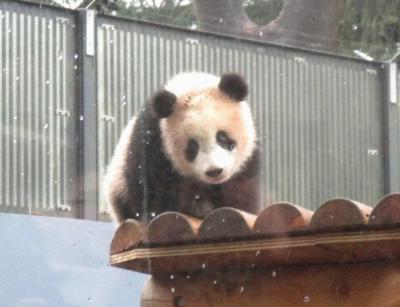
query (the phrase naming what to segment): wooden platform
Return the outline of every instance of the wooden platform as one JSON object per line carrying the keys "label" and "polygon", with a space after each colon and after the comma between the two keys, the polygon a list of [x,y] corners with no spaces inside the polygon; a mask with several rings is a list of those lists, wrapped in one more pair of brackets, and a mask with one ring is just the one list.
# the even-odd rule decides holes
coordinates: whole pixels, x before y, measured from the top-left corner
{"label": "wooden platform", "polygon": [[148,273],[162,273],[201,270],[204,265],[210,268],[219,269],[233,265],[237,267],[326,263],[336,263],[395,259],[400,256],[399,240],[400,236],[400,194],[392,194],[385,197],[373,208],[352,200],[340,198],[330,200],[323,204],[314,212],[289,203],[277,203],[269,206],[256,216],[233,208],[220,208],[209,213],[203,221],[198,219],[174,212],[165,213],[155,217],[146,227],[134,220],[129,220],[122,223],[116,232],[110,248],[110,261],[112,265]]}
{"label": "wooden platform", "polygon": [[252,306],[345,306],[400,306],[400,240],[400,194],[392,194],[385,197],[373,208],[352,200],[339,198],[329,200],[313,212],[289,203],[279,203],[269,206],[256,216],[231,208],[221,208],[213,211],[202,220],[174,212],[165,213],[154,218],[146,227],[134,220],[126,220],[116,231],[110,250],[110,265],[131,270],[153,274],[142,293],[142,306]]}
{"label": "wooden platform", "polygon": [[395,230],[365,231],[318,235],[310,235],[295,237],[267,239],[250,239],[241,241],[182,245],[181,246],[138,248],[110,256],[110,261],[112,265],[136,271],[153,274],[201,271],[205,269],[209,270],[224,269],[232,267],[239,269],[288,265],[320,264],[325,263],[339,263],[382,260],[391,260],[400,258],[400,229]]}
{"label": "wooden platform", "polygon": [[153,275],[148,281],[142,292],[141,307],[180,307],[184,306],[193,307],[303,307],[400,307],[400,262],[379,262],[355,263],[348,264],[293,266],[288,267],[274,266],[269,268],[240,271],[218,271],[193,274]]}

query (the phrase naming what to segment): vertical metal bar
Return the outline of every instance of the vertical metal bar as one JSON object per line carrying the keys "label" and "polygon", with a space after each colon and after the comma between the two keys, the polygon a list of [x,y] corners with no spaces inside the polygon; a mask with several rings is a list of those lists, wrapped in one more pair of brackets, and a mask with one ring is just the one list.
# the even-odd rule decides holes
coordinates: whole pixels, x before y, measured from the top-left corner
{"label": "vertical metal bar", "polygon": [[[9,115],[11,111],[10,109],[12,100],[10,91],[10,87],[12,75],[11,71],[10,62],[11,64],[10,47],[11,40],[10,37],[11,30],[10,19],[10,13],[6,12],[5,25],[7,32],[5,36],[6,47],[5,54],[5,66],[6,70],[5,77],[5,90],[4,88],[6,105],[5,112],[5,119],[3,123],[5,126],[5,142],[2,143],[6,146],[5,155],[5,166],[3,170],[6,174],[6,178],[10,179],[10,167],[11,163],[10,158],[10,149],[13,146],[10,129],[10,117]],[[10,191],[10,183],[8,182],[6,186],[5,195],[6,202],[6,206],[11,206]]]}
{"label": "vertical metal bar", "polygon": [[34,88],[32,80],[33,74],[33,64],[32,54],[34,33],[32,30],[33,28],[33,20],[32,16],[28,15],[27,18],[27,29],[31,29],[27,35],[26,44],[26,61],[27,77],[26,84],[27,88],[26,101],[27,111],[26,118],[26,128],[27,126],[26,137],[27,138],[26,145],[27,148],[26,153],[26,160],[27,162],[25,178],[27,182],[27,191],[26,195],[27,207],[27,212],[30,214],[32,211],[32,205],[34,200],[33,196],[34,192],[33,185],[33,174],[32,170],[33,166],[32,158],[33,154],[33,143],[32,139],[34,134],[32,130],[32,114],[34,113],[33,106],[33,88]]}
{"label": "vertical metal bar", "polygon": [[[54,87],[55,83],[54,76],[54,65],[58,65],[54,61],[58,61],[58,57],[54,58],[54,54],[56,54],[54,51],[54,35],[53,35],[56,30],[56,26],[53,19],[50,19],[48,24],[49,44],[48,62],[49,72],[48,81],[45,82],[48,83],[48,93],[49,97],[48,104],[48,111],[49,116],[48,120],[48,124],[49,146],[48,145],[49,160],[48,165],[50,165],[49,170],[49,186],[51,187],[55,180],[60,187],[61,182],[57,180],[54,176],[54,167],[52,167],[54,164],[54,141],[53,137],[54,131],[54,118],[53,114],[55,113],[54,106]],[[48,197],[49,201],[48,205],[48,209],[53,210],[55,209],[54,189],[50,188]]]}
{"label": "vertical metal bar", "polygon": [[[63,61],[61,67],[61,78],[62,82],[60,85],[61,94],[60,99],[61,109],[63,114],[60,118],[61,126],[60,136],[61,142],[60,158],[59,162],[60,168],[60,177],[57,181],[57,188],[61,202],[58,203],[59,209],[67,203],[66,198],[66,193],[67,189],[66,185],[67,179],[67,147],[66,145],[68,141],[67,130],[67,116],[68,112],[67,97],[67,83],[69,78],[67,69],[67,65],[66,61]],[[69,45],[66,30],[67,23],[62,21],[61,31],[62,35],[63,47],[63,52],[65,53],[65,57],[67,56],[66,51]],[[74,60],[76,57],[74,54]]]}
{"label": "vertical metal bar", "polygon": [[[56,77],[55,81],[56,85],[55,91],[56,93],[54,103],[53,103],[55,110],[58,114],[54,127],[54,131],[55,137],[54,141],[55,151],[55,156],[54,158],[56,161],[60,161],[60,156],[62,148],[60,137],[61,125],[61,116],[59,112],[62,108],[60,102],[62,96],[61,92],[62,84],[63,80],[61,79],[62,73],[62,68],[63,62],[67,60],[66,58],[64,42],[62,34],[62,22],[57,20],[56,27],[56,47],[58,51],[58,57],[62,56],[61,57],[62,61],[57,60],[56,67],[56,71],[55,73]],[[56,192],[56,196],[54,200],[57,207],[63,202],[60,198],[60,187],[59,185],[55,188]],[[61,171],[61,163],[56,163],[54,171],[54,176],[58,181],[61,177],[60,175]]]}
{"label": "vertical metal bar", "polygon": [[128,117],[127,120],[128,120],[132,117],[133,113],[132,90],[132,61],[133,59],[131,54],[128,55],[129,50],[132,43],[131,40],[132,33],[131,32],[127,32],[127,39],[124,52],[125,52],[126,56],[126,61],[127,65],[126,69],[127,77],[126,75],[125,90],[124,95],[126,95],[125,101],[127,110]]}
{"label": "vertical metal bar", "polygon": [[[39,113],[38,109],[39,103],[39,68],[40,66],[38,61],[40,53],[39,52],[39,22],[40,20],[38,16],[35,16],[33,22],[34,23],[33,28],[34,28],[33,41],[34,50],[33,55],[33,63],[34,79],[37,82],[34,82],[33,94],[34,100],[33,98],[32,126],[32,130],[36,136],[39,132]],[[33,193],[33,201],[32,210],[38,209],[39,199],[39,186],[40,188],[39,179],[39,175],[40,173],[38,168],[39,166],[39,140],[37,136],[32,143],[33,147],[32,159],[33,163],[32,175]]]}
{"label": "vertical metal bar", "polygon": [[[108,101],[113,102],[110,104],[111,110],[111,115],[114,119],[114,121],[110,121],[110,140],[117,140],[119,136],[117,132],[117,123],[115,119],[118,115],[119,104],[116,104],[117,101],[119,101],[119,95],[118,84],[122,77],[118,68],[118,52],[118,40],[119,42],[118,34],[119,30],[115,30],[110,33],[112,38],[110,42],[111,46],[110,46],[112,56],[111,61],[113,69],[112,68],[111,91],[111,99]],[[112,142],[108,142],[107,155],[107,162],[112,154]]]}
{"label": "vertical metal bar", "polygon": [[[4,90],[3,89],[3,75],[5,72],[5,68],[3,65],[3,51],[5,48],[4,35],[5,37],[5,29],[3,25],[3,21],[5,17],[4,11],[0,9],[0,100],[3,101]],[[5,160],[5,156],[3,153],[5,140],[4,136],[5,134],[3,124],[4,126],[4,111],[5,107],[3,106],[8,102],[4,103],[4,101],[0,106],[0,164],[2,168],[4,167],[3,162]],[[0,207],[5,206],[4,195],[5,180],[3,179],[4,171],[0,172]]]}
{"label": "vertical metal bar", "polygon": [[384,88],[385,118],[384,123],[386,124],[385,139],[385,176],[386,180],[385,189],[385,193],[400,192],[400,142],[399,119],[399,104],[396,89],[397,67],[397,63],[389,63],[384,65],[384,80],[383,84]]}
{"label": "vertical metal bar", "polygon": [[[79,18],[79,25],[81,34],[79,47],[80,71],[80,103],[81,113],[84,119],[80,123],[80,142],[79,147],[81,151],[79,155],[82,158],[80,162],[80,176],[82,179],[81,185],[83,198],[81,207],[78,214],[78,218],[97,220],[98,216],[98,169],[97,165],[98,161],[97,142],[98,142],[97,127],[97,117],[96,90],[95,59],[94,55],[96,50],[90,49],[91,47],[85,44],[88,33],[95,34],[95,29],[87,29],[95,26],[95,12],[91,10],[80,11]],[[94,45],[96,37],[92,37]]]}
{"label": "vertical metal bar", "polygon": [[47,127],[48,127],[46,111],[46,105],[45,103],[47,99],[46,87],[47,69],[46,63],[47,55],[47,21],[45,17],[40,18],[40,22],[41,33],[40,42],[40,100],[40,105],[38,109],[40,114],[39,131],[39,135],[41,136],[40,145],[40,165],[39,169],[40,179],[40,203],[39,210],[45,210],[47,205],[47,188],[46,184],[48,184],[47,168],[46,166],[48,162],[47,157]]}
{"label": "vertical metal bar", "polygon": [[25,25],[25,16],[20,14],[19,19],[19,29],[20,33],[19,42],[19,69],[20,79],[19,90],[20,94],[19,105],[19,114],[14,114],[14,122],[18,121],[19,125],[19,137],[20,141],[19,158],[19,164],[20,168],[18,172],[19,182],[19,191],[20,195],[19,202],[20,207],[25,208],[26,204],[26,195],[25,184],[26,180],[25,173],[25,151],[26,147],[25,124],[26,124],[25,117],[26,116],[25,109],[25,92],[27,88],[26,78],[25,61]]}
{"label": "vertical metal bar", "polygon": [[[101,21],[96,28],[96,37],[97,41],[96,45],[99,46],[96,51],[96,60],[97,78],[96,76],[97,84],[97,104],[98,116],[97,120],[99,141],[98,139],[98,162],[99,168],[104,165],[103,161],[105,161],[105,129],[107,129],[105,121],[101,119],[105,114],[105,96],[107,92],[106,86],[106,76],[107,78],[106,68],[104,64],[105,63],[104,59],[106,55],[106,51],[104,47],[104,35],[105,30],[101,24]],[[104,206],[104,203],[100,202],[101,210]]]}
{"label": "vertical metal bar", "polygon": [[18,130],[18,125],[13,119],[14,115],[17,114],[18,110],[17,106],[19,98],[18,85],[21,81],[17,63],[18,38],[19,34],[17,23],[17,14],[13,12],[12,14],[11,29],[11,35],[12,41],[11,45],[12,55],[12,73],[13,79],[12,83],[11,98],[12,96],[11,104],[12,108],[10,108],[9,119],[9,123],[12,128],[11,134],[13,141],[11,160],[12,171],[10,169],[10,178],[12,181],[12,185],[10,188],[12,192],[11,197],[12,195],[11,202],[14,207],[18,207],[18,195],[17,191],[18,177],[18,154],[19,144],[20,140]]}
{"label": "vertical metal bar", "polygon": [[95,54],[95,19],[96,15],[94,10],[87,10],[86,13],[86,21],[85,21],[87,25],[85,29],[85,45],[86,49],[85,51],[87,56],[94,56]]}

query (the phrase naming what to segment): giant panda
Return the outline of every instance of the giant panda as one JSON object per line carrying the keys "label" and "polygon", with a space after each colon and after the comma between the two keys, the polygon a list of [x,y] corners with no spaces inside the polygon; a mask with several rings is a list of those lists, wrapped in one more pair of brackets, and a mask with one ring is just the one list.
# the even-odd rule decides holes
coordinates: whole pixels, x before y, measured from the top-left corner
{"label": "giant panda", "polygon": [[235,73],[227,73],[219,77],[211,74],[196,72],[178,74],[168,81],[164,87],[155,93],[150,100],[137,115],[128,124],[121,136],[105,176],[104,187],[106,200],[117,223],[130,218],[146,222],[155,216],[167,211],[175,211],[202,218],[213,209],[228,206],[254,213],[258,213],[260,207],[259,200],[259,151],[257,145],[255,126],[249,106],[245,99],[248,93],[248,86],[243,77]]}

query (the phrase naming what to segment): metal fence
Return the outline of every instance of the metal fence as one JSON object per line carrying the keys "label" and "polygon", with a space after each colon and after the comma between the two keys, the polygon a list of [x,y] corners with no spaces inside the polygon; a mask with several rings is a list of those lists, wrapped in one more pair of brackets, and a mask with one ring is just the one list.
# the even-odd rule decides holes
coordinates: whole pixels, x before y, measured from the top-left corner
{"label": "metal fence", "polygon": [[4,211],[58,215],[76,216],[76,189],[74,183],[77,177],[77,148],[75,144],[77,136],[77,95],[78,91],[76,54],[77,50],[76,29],[76,14],[14,2],[1,2],[0,7],[0,116],[1,120],[0,131],[0,210]]}
{"label": "metal fence", "polygon": [[[265,202],[281,200],[289,201],[314,209],[326,199],[338,196],[349,197],[373,205],[383,194],[400,188],[397,173],[399,169],[399,109],[396,101],[392,101],[394,88],[391,82],[390,65],[273,46],[249,41],[103,16],[96,16],[91,12],[76,13],[11,2],[0,3],[3,15],[10,16],[0,20],[2,58],[0,64],[1,69],[12,67],[13,74],[2,74],[0,85],[2,101],[1,151],[2,175],[0,185],[2,192],[0,210],[11,207],[18,211],[22,205],[32,208],[56,210],[57,205],[73,208],[70,215],[96,219],[105,217],[105,206],[101,194],[101,179],[120,133],[127,122],[152,93],[174,74],[182,71],[197,70],[220,74],[226,71],[240,71],[247,79],[250,86],[250,101],[257,124],[263,159],[262,173],[267,182],[264,190]],[[8,29],[29,15],[33,23],[26,32],[19,24],[15,29],[15,38],[9,38]],[[14,135],[22,136],[28,126],[30,133],[23,144],[13,144]],[[66,195],[76,195],[76,191],[82,191],[84,203],[83,210],[76,196],[68,199]],[[21,114],[21,122],[14,121],[12,116],[15,109],[31,116]],[[84,190],[77,189],[75,175],[82,179]],[[29,173],[29,179],[17,176],[20,172]],[[25,76],[17,72],[21,66],[26,70]],[[19,195],[24,195],[24,202],[19,201]],[[15,80],[18,74],[25,81]],[[20,50],[20,54],[13,52],[13,48]],[[80,165],[80,173],[73,173]],[[31,136],[36,131],[37,139]]]}

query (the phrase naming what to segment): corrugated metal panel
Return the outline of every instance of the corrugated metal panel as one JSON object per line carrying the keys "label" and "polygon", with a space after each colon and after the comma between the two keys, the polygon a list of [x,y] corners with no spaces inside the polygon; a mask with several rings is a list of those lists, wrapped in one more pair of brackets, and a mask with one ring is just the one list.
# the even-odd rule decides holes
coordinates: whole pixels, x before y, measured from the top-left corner
{"label": "corrugated metal panel", "polygon": [[[97,24],[98,79],[100,175],[104,174],[104,169],[110,158],[119,135],[128,120],[155,90],[174,74],[182,71],[197,70],[220,74],[226,71],[238,71],[245,75],[250,85],[250,100],[257,123],[264,160],[263,172],[266,179],[265,194],[267,202],[281,200],[291,201],[309,208],[314,208],[325,200],[339,195],[374,204],[384,193],[383,154],[383,121],[381,70],[376,65],[309,53],[276,48],[258,44],[229,39],[102,17]],[[103,203],[99,210],[106,210]]]}
{"label": "corrugated metal panel", "polygon": [[[397,66],[398,75],[397,76],[397,94],[396,92],[397,96],[397,102],[400,106],[400,61],[398,61]],[[398,129],[400,135],[400,126],[400,122],[397,124],[399,124]],[[400,118],[400,107],[398,108],[399,112],[399,120]],[[400,136],[399,134],[399,138]]]}
{"label": "corrugated metal panel", "polygon": [[74,56],[76,48],[74,31],[75,23],[74,15],[55,10],[20,3],[2,2],[0,8],[0,95],[1,99],[0,152],[1,169],[0,176],[0,211],[6,211],[57,215],[76,216],[76,206],[71,203],[76,200],[76,189],[71,185],[77,176],[76,126],[78,121],[76,114],[77,88],[75,80],[76,72],[74,68],[76,60]]}

